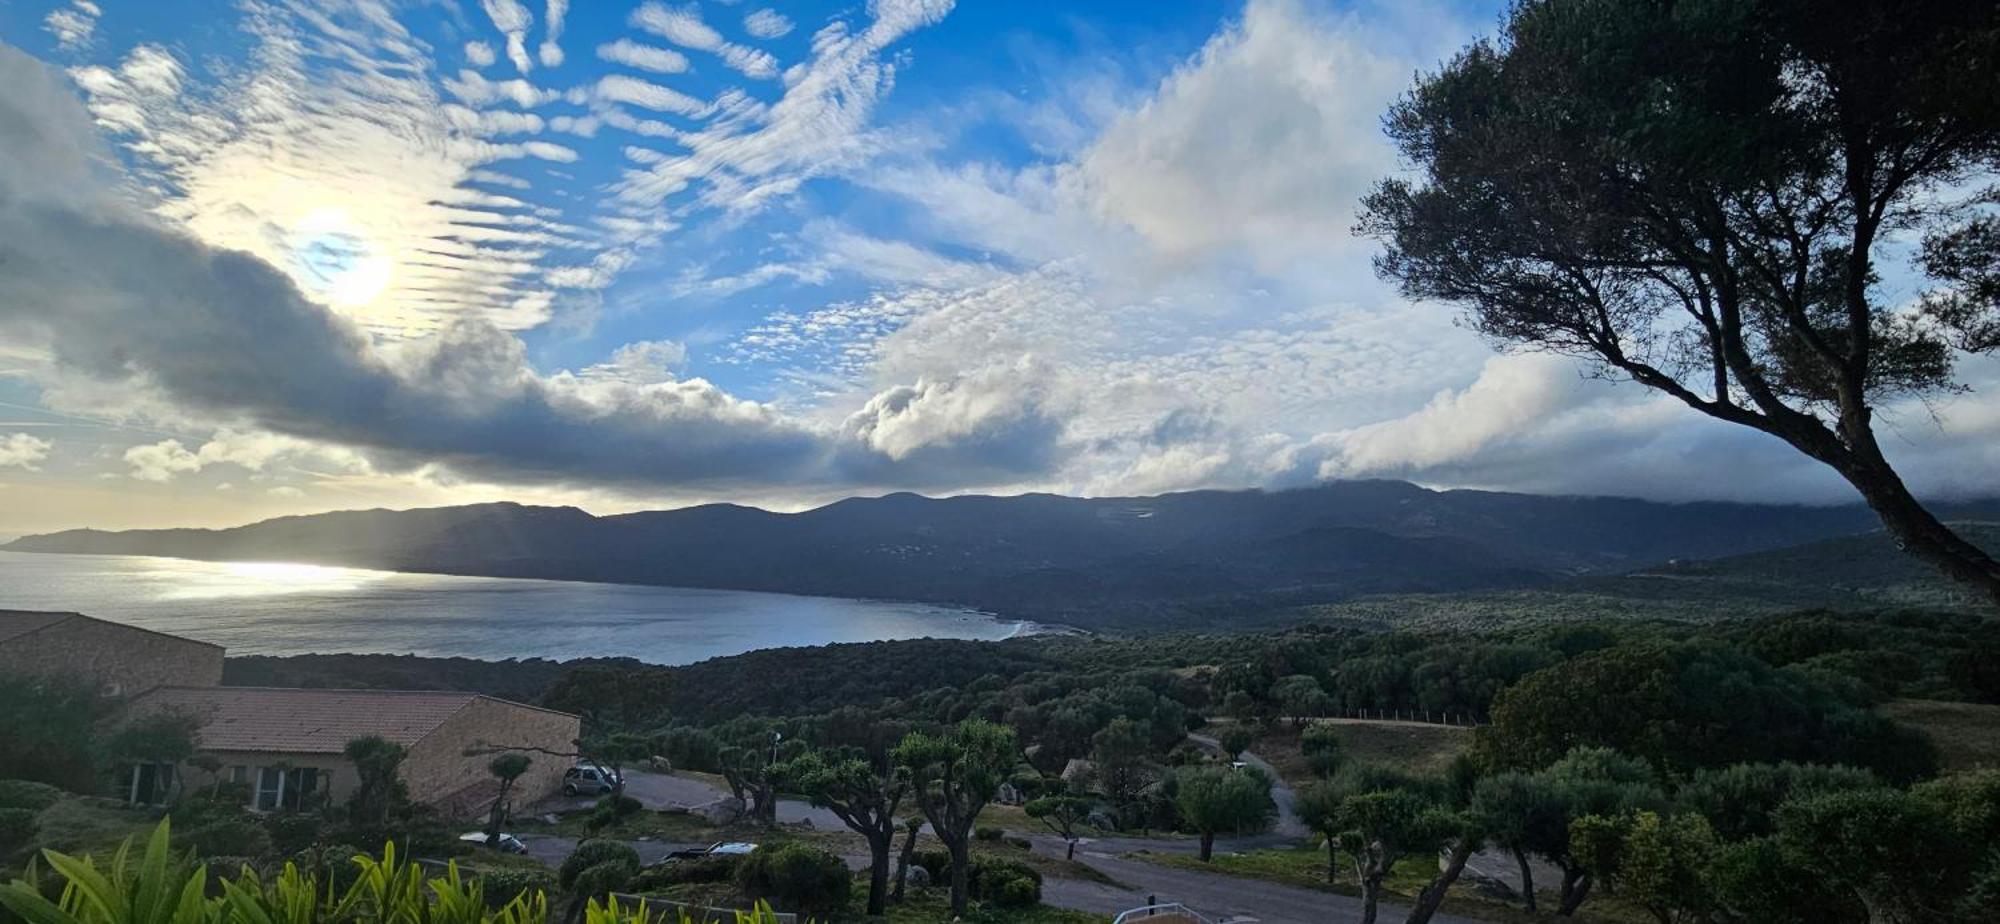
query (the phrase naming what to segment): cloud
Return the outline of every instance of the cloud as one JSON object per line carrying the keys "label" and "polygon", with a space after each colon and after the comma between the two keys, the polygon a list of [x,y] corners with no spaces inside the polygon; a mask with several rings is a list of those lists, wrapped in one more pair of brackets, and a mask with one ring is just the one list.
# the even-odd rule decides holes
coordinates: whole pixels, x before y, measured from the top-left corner
{"label": "cloud", "polygon": [[101,13],[99,5],[91,0],[72,0],[66,5],[57,7],[46,15],[43,21],[44,27],[56,40],[59,47],[68,50],[75,50],[89,43]]}
{"label": "cloud", "polygon": [[605,61],[656,73],[681,73],[687,71],[690,65],[686,56],[677,51],[642,44],[623,38],[599,46],[596,51],[599,58]]}
{"label": "cloud", "polygon": [[488,43],[481,41],[467,41],[463,47],[464,55],[468,62],[477,67],[484,67],[492,65],[497,59],[495,51]]}
{"label": "cloud", "polygon": [[767,40],[779,38],[791,32],[795,26],[791,19],[772,9],[766,8],[754,11],[746,15],[743,21],[745,30],[754,37]]}
{"label": "cloud", "polygon": [[538,50],[538,56],[543,66],[553,68],[561,65],[565,57],[559,42],[563,30],[569,4],[569,0],[547,0],[545,20],[546,24],[545,38]]}
{"label": "cloud", "polygon": [[534,18],[525,5],[517,0],[480,0],[481,5],[494,26],[505,38],[507,55],[518,71],[526,75],[534,66],[526,46],[526,36]]}
{"label": "cloud", "polygon": [[678,8],[670,7],[656,0],[649,0],[633,11],[630,17],[631,24],[679,46],[714,53],[728,66],[750,77],[761,79],[775,78],[778,74],[777,60],[762,50],[729,42],[717,31],[702,21],[696,7]]}
{"label": "cloud", "polygon": [[15,432],[0,440],[0,468],[15,467],[31,471],[39,470],[37,465],[45,459],[53,449],[53,442],[24,432]]}

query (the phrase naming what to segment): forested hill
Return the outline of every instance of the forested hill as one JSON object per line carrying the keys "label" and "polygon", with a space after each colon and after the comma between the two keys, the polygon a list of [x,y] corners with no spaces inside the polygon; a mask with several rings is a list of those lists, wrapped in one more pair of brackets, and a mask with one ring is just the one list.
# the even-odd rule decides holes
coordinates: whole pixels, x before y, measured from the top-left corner
{"label": "forested hill", "polygon": [[[426,572],[695,586],[958,603],[1021,617],[1096,626],[1178,621],[1241,609],[1335,601],[1366,594],[1539,587],[1580,574],[1610,574],[1664,563],[1769,550],[1874,529],[1877,522],[1861,505],[1823,508],[1542,496],[1473,491],[1433,491],[1402,482],[1360,480],[1280,492],[1193,492],[1141,498],[1075,498],[1045,495],[932,499],[909,494],[849,500],[790,515],[728,504],[600,517],[576,509],[494,504],[403,511],[373,510],[284,518],[223,530],[74,531],[22,538],[5,547],[12,551],[158,555],[213,560],[287,560]],[[1950,518],[2000,520],[2000,500],[1941,506]]]}

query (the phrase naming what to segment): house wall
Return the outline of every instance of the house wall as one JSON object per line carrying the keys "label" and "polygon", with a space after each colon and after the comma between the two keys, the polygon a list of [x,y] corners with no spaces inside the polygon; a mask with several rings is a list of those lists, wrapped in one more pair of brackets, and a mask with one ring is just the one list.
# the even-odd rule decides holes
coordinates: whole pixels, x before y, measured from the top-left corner
{"label": "house wall", "polygon": [[45,676],[79,677],[90,681],[113,695],[132,696],[163,685],[216,686],[221,684],[224,650],[220,647],[92,619],[73,617],[0,643],[0,672]]}
{"label": "house wall", "polygon": [[214,776],[185,762],[177,768],[181,776],[181,792],[185,797],[214,787],[218,777],[225,781],[230,780],[233,766],[247,767],[247,778],[252,787],[252,799],[259,767],[282,765],[291,768],[318,768],[325,782],[321,784],[331,805],[343,804],[353,793],[359,784],[358,774],[344,756],[330,754],[212,751],[203,751],[221,762],[223,766]]}
{"label": "house wall", "polygon": [[[486,768],[498,748],[510,746],[541,749],[523,751],[532,759],[528,771],[517,781],[513,803],[523,806],[557,790],[572,758],[557,755],[573,753],[581,722],[576,716],[480,696],[411,747],[401,773],[414,799],[443,805],[462,793],[483,791],[492,779]],[[468,748],[475,748],[483,752],[467,756]]]}

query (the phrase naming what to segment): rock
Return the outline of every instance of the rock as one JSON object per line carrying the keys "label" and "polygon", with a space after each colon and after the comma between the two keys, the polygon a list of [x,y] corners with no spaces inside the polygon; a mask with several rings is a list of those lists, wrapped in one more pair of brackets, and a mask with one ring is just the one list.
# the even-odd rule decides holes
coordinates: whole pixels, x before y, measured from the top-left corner
{"label": "rock", "polygon": [[914,887],[923,888],[930,886],[930,875],[924,867],[912,865],[907,871],[907,885]]}
{"label": "rock", "polygon": [[692,811],[711,824],[719,826],[725,826],[734,823],[743,817],[745,810],[743,800],[730,796],[696,807]]}

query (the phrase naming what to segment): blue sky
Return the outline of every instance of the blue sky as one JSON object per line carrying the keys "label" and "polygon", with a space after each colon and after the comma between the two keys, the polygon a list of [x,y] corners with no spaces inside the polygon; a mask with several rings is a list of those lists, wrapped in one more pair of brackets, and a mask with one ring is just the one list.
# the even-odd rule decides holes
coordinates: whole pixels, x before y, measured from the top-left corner
{"label": "blue sky", "polygon": [[[1845,500],[1839,485],[1763,437],[1710,423],[1639,390],[1587,379],[1566,359],[1496,354],[1439,306],[1407,304],[1369,270],[1373,244],[1350,233],[1358,196],[1399,167],[1378,130],[1380,113],[1412,80],[1497,22],[1498,3],[1289,1],[1022,3],[928,0],[823,3],[495,0],[20,0],[0,7],[2,192],[17,194],[20,240],[0,266],[0,533],[83,525],[221,524],[288,512],[509,498],[617,510],[725,499],[788,508],[883,490],[1109,493],[1294,485],[1335,477],[1403,477],[1434,485],[1653,496]],[[1994,404],[1972,396],[1906,412],[1895,430],[1912,480],[1935,493],[1985,490],[2000,427]],[[1699,476],[1721,458],[1756,473],[1725,486]]]}

